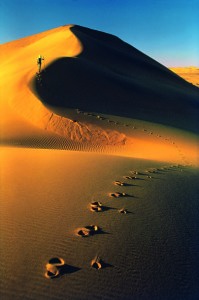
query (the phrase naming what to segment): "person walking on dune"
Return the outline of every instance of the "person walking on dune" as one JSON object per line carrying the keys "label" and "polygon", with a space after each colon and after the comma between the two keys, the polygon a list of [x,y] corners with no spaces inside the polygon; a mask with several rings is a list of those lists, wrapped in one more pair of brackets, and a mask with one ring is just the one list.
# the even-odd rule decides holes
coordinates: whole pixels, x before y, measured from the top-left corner
{"label": "person walking on dune", "polygon": [[42,59],[43,60],[44,60],[44,56],[43,58],[40,54],[37,59],[37,63],[39,68],[39,74],[41,70]]}

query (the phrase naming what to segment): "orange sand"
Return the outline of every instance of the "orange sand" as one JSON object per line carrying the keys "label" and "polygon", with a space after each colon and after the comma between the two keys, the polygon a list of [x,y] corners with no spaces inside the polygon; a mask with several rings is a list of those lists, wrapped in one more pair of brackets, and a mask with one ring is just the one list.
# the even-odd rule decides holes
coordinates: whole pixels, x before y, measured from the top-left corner
{"label": "orange sand", "polygon": [[[0,281],[1,299],[58,299],[127,299],[159,299],[161,295],[166,299],[188,299],[198,295],[197,258],[198,211],[198,171],[190,167],[175,167],[168,163],[107,155],[69,151],[46,150],[14,148],[0,148],[1,166],[1,176],[0,203],[1,213],[0,224],[1,228],[0,243],[1,261],[0,268],[1,276]],[[45,277],[47,262],[54,257],[61,257],[66,265],[66,270],[61,276],[53,280]],[[76,235],[76,230],[92,224],[99,226],[102,232],[83,238]],[[99,212],[91,212],[88,205],[93,201],[100,201],[106,210]],[[98,254],[104,263],[101,270],[91,268],[91,262]],[[125,180],[122,176],[132,176],[132,170],[139,171],[138,180]],[[109,197],[109,193],[126,193],[125,197]],[[116,180],[126,182],[125,186],[114,186]],[[118,213],[121,208],[127,209],[127,214]],[[144,171],[152,171],[156,173],[147,173]]]}
{"label": "orange sand", "polygon": [[[197,120],[198,114],[197,89],[166,68],[115,37],[78,26],[68,25],[5,44],[0,46],[1,59],[0,64],[1,71],[0,86],[1,97],[0,108],[0,156],[1,162],[0,217],[0,250],[1,254],[0,279],[1,299],[99,299],[193,299],[198,293],[197,242],[195,238],[198,234],[198,169],[188,164],[199,166]],[[56,279],[45,278],[46,267],[52,257],[61,257],[65,263]],[[76,230],[92,224],[98,226],[101,231],[85,238],[76,235]],[[45,56],[45,66],[42,73],[42,85],[38,84],[36,59],[39,54]],[[98,212],[90,211],[90,202],[102,202],[103,210]],[[91,262],[99,255],[102,269],[91,268]],[[115,181],[123,181],[124,185],[115,185]],[[136,172],[135,180],[127,179]],[[111,193],[123,197],[108,197]],[[127,214],[118,213],[122,208]]]}
{"label": "orange sand", "polygon": [[[78,114],[76,110],[67,108],[67,99],[65,110],[51,106],[45,107],[39,99],[40,95],[32,90],[29,85],[37,70],[36,59],[39,53],[45,56],[45,68],[56,62],[58,58],[72,58],[74,62],[85,57],[86,61],[85,67],[89,66],[88,55],[98,68],[97,57],[94,52],[89,53],[87,42],[91,38],[94,48],[97,37],[101,43],[98,48],[106,52],[106,34],[89,31],[77,26],[68,25],[5,44],[0,46],[1,56],[1,108],[0,112],[1,124],[1,143],[22,146],[69,149],[75,150],[82,149],[89,151],[103,151],[120,155],[178,162],[198,164],[197,137],[185,134],[178,138],[176,131],[159,125],[162,119],[163,124],[167,124],[170,118],[175,120],[177,127],[180,120],[179,112],[174,113],[181,105],[184,110],[183,119],[187,120],[187,126],[191,123],[192,115],[187,115],[188,105],[192,105],[185,101],[168,111],[166,118],[162,117],[158,102],[150,105],[144,103],[148,93],[142,95],[140,99],[146,107],[143,116],[135,112],[140,110],[137,99],[131,109],[135,118],[127,119],[119,117],[119,110],[125,117],[130,110],[127,106],[118,110],[110,93],[113,89],[106,86],[105,90],[111,102],[112,112],[118,116],[109,115],[105,114],[110,111],[98,112],[98,106],[92,106],[92,113],[85,109]],[[154,64],[158,68],[161,75],[169,78],[178,84],[180,93],[182,82],[178,82],[178,78],[174,77],[163,67],[134,49],[132,55],[142,58],[154,73]],[[124,43],[112,36],[107,37],[111,40],[109,45],[114,52],[115,44],[119,46],[121,51],[126,51],[130,56],[132,50]],[[78,81],[73,83],[73,88],[76,89],[75,85],[81,80],[85,84],[84,79],[77,74],[76,78]],[[189,90],[195,98],[196,91],[185,85],[183,91]],[[118,65],[122,72],[128,72],[128,68]],[[77,104],[82,105],[77,98],[70,99]],[[138,121],[140,116],[151,122]],[[108,56],[107,63],[115,63]],[[113,59],[118,63],[117,56],[113,53]],[[119,89],[118,93],[125,93],[125,89]],[[124,97],[134,97],[131,92]],[[166,87],[160,83],[163,93]],[[151,128],[159,134],[151,134]],[[161,109],[164,109],[172,103],[168,101],[168,105]],[[142,71],[144,77],[148,76]],[[49,71],[46,76],[51,76]],[[153,103],[153,98],[148,100]],[[178,95],[178,89],[174,92]],[[74,77],[73,72],[70,77]],[[89,99],[93,103],[94,99]],[[157,139],[158,135],[162,137]],[[152,116],[154,113],[154,121]]]}
{"label": "orange sand", "polygon": [[197,67],[174,67],[169,69],[174,72],[183,78],[187,81],[193,84],[198,87],[199,87],[199,68]]}

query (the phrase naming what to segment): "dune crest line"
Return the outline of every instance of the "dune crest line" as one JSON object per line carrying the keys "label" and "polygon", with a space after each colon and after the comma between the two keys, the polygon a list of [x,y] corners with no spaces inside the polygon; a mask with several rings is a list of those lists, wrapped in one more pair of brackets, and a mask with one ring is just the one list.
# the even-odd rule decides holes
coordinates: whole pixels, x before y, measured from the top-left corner
{"label": "dune crest line", "polygon": [[187,82],[165,67],[132,46],[129,45],[115,36],[105,33],[75,25],[70,30],[82,44],[82,51],[75,57],[71,57],[61,56],[50,63],[41,74],[41,83],[35,77],[31,84],[32,92],[35,93],[45,106],[50,107],[52,111],[67,118],[72,116],[67,112],[62,112],[67,109],[79,109],[88,112],[94,112],[100,114],[112,115],[127,118],[142,120],[173,127],[198,133],[198,114],[199,104],[198,102],[199,92],[198,88]]}
{"label": "dune crest line", "polygon": [[[189,160],[197,162],[196,137],[189,137],[184,132],[178,139],[175,129],[185,130],[198,135],[198,115],[199,105],[198,101],[199,89],[187,82],[159,63],[117,37],[106,33],[75,25],[66,25],[38,34],[4,44],[0,48],[2,54],[0,86],[1,90],[0,115],[2,129],[1,144],[18,145],[40,148],[72,149],[79,150],[86,149],[100,153],[108,151],[122,155],[133,157],[174,161]],[[39,54],[46,59],[42,63],[41,73],[38,73],[37,58]],[[160,129],[159,125],[168,127],[164,129]],[[170,130],[168,126],[174,129]]]}
{"label": "dune crest line", "polygon": [[3,68],[5,73],[2,77],[2,85],[4,77],[6,78],[5,89],[9,88],[9,94],[5,92],[4,99],[7,99],[7,104],[21,116],[38,128],[58,134],[59,136],[79,142],[85,142],[98,143],[104,145],[121,145],[125,144],[125,136],[115,131],[108,130],[104,130],[97,126],[74,122],[68,118],[62,117],[54,113],[42,104],[34,93],[30,89],[30,82],[37,71],[36,59],[39,53],[45,54],[45,68],[56,59],[62,57],[75,57],[81,53],[83,49],[83,47],[80,41],[70,29],[74,25],[68,25],[54,29],[32,36],[8,43],[4,45],[4,51],[12,52],[13,46],[15,49],[15,53],[12,58],[6,61],[6,57],[3,64]]}

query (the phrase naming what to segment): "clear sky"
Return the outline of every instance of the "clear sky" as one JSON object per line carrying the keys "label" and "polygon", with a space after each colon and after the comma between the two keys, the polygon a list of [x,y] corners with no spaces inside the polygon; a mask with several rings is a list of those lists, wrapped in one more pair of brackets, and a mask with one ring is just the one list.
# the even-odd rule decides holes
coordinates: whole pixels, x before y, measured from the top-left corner
{"label": "clear sky", "polygon": [[113,34],[168,67],[175,66],[199,66],[199,0],[0,0],[0,44],[38,33],[64,25],[71,24],[79,25]]}

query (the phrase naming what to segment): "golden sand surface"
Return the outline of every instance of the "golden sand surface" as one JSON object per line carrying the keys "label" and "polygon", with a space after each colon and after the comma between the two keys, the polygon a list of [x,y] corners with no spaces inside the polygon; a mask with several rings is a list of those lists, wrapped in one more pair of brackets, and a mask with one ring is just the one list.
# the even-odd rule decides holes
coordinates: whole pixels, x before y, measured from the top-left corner
{"label": "golden sand surface", "polygon": [[174,72],[180,76],[187,81],[193,84],[198,87],[199,87],[199,68],[197,67],[193,67],[193,66],[191,67],[178,67],[170,68],[170,70]]}
{"label": "golden sand surface", "polygon": [[[0,101],[0,157],[1,163],[0,200],[0,251],[1,255],[0,272],[1,300],[17,299],[75,299],[140,299],[155,300],[198,299],[198,260],[198,182],[198,89],[158,63],[116,37],[79,26],[67,25],[12,42],[0,45],[1,60]],[[42,72],[38,75],[36,60],[39,54],[43,55]],[[63,266],[52,265],[53,258],[59,258]],[[100,210],[91,210],[93,203],[99,203]],[[76,233],[86,227],[85,236]],[[89,228],[98,228],[97,232],[90,234]]]}
{"label": "golden sand surface", "polygon": [[[19,148],[0,148],[1,162],[1,177],[0,203],[1,215],[0,224],[1,228],[0,243],[1,261],[0,268],[1,276],[0,281],[1,299],[93,299],[161,299],[197,299],[198,291],[197,253],[198,241],[195,237],[198,233],[198,169],[149,160],[137,159],[95,153]],[[50,280],[45,277],[47,263],[54,257],[63,258],[65,265],[59,277]],[[76,230],[89,225],[97,225],[100,229],[99,233],[85,237],[77,236]],[[89,204],[95,201],[102,202],[103,210],[99,212],[90,211]],[[102,267],[98,270],[92,268],[91,263],[96,256],[100,256]],[[124,197],[109,197],[109,193],[125,193]],[[125,179],[124,176],[132,176],[132,171],[138,171],[134,180]],[[123,186],[114,185],[115,180],[124,182]],[[122,209],[127,209],[127,214],[118,213]]]}
{"label": "golden sand surface", "polygon": [[65,55],[70,56],[74,56],[81,52],[81,45],[77,39],[68,29],[71,26],[67,26],[52,30],[8,43],[1,45],[0,48],[2,58],[1,63],[1,125],[3,129],[2,137],[7,137],[12,130],[12,136],[28,134],[28,130],[34,131],[34,127],[40,128],[44,129],[52,113],[42,105],[28,87],[29,80],[35,75],[38,70],[37,62],[37,58],[40,53],[45,53],[45,63],[46,65],[58,57]]}
{"label": "golden sand surface", "polygon": [[[5,144],[17,146],[49,148],[107,152],[121,155],[162,160],[169,160],[179,162],[185,161],[194,164],[198,162],[197,143],[197,136],[186,134],[178,134],[170,127],[174,127],[197,132],[197,110],[195,104],[198,92],[175,76],[166,68],[114,36],[77,26],[67,25],[25,38],[1,45],[0,49],[2,57],[1,64],[1,144]],[[36,75],[37,70],[36,59],[39,53],[44,55],[43,71],[40,75],[42,82],[38,81]],[[130,62],[133,68],[129,68]],[[151,75],[154,74],[155,81]]]}

